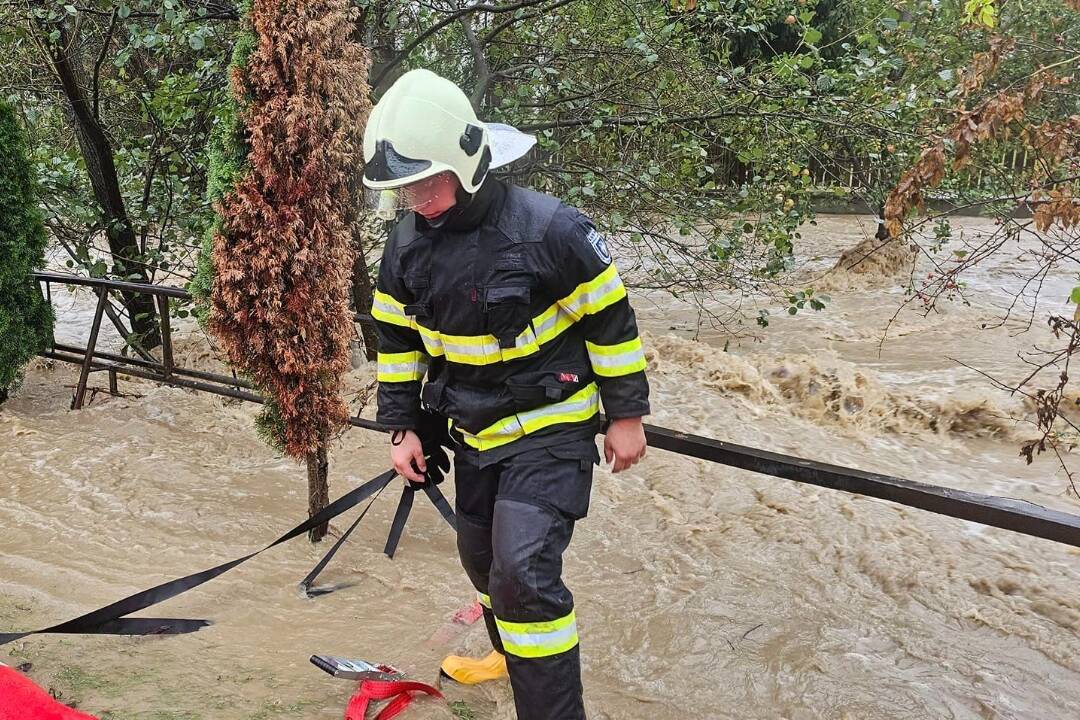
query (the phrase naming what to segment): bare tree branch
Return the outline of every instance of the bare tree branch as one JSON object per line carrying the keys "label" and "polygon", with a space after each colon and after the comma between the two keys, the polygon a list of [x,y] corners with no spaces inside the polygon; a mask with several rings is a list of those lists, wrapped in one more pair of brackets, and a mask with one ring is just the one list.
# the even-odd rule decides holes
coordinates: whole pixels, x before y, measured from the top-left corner
{"label": "bare tree branch", "polygon": [[429,38],[459,19],[475,13],[482,12],[497,14],[501,13],[514,12],[520,9],[541,4],[548,0],[520,0],[516,2],[502,5],[497,5],[482,3],[465,7],[450,13],[444,18],[419,34],[407,45],[382,67],[371,83],[372,90],[376,91],[394,68],[407,58],[410,53],[421,45]]}
{"label": "bare tree branch", "polygon": [[474,109],[479,113],[483,99],[487,92],[492,79],[490,67],[485,54],[484,48],[478,40],[472,25],[472,17],[461,17],[460,20],[465,36],[473,55],[475,74],[473,89],[469,97]]}
{"label": "bare tree branch", "polygon": [[117,22],[118,15],[114,8],[110,18],[110,22],[103,41],[99,55],[95,63],[93,74],[93,85],[92,90],[93,112],[94,116],[100,120],[99,105],[100,96],[99,89],[99,85],[101,69],[106,59],[111,43],[112,38]]}

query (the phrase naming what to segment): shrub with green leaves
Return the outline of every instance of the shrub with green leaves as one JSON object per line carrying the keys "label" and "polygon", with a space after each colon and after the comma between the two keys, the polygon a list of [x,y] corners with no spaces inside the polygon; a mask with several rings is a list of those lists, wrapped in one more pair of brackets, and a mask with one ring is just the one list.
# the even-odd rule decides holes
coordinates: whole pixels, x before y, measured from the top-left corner
{"label": "shrub with green leaves", "polygon": [[38,204],[24,137],[14,110],[10,105],[0,101],[0,402],[16,388],[22,376],[22,371],[27,362],[50,344],[52,336],[53,313],[30,274],[34,269],[43,265],[46,245],[46,235]]}

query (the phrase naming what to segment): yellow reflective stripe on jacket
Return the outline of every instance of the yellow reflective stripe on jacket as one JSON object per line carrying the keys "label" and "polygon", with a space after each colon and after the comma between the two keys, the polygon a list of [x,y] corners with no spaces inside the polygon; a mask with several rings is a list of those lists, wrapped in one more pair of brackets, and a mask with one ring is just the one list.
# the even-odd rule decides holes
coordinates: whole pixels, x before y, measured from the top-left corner
{"label": "yellow reflective stripe on jacket", "polygon": [[416,325],[413,319],[404,313],[404,305],[388,294],[375,289],[371,314],[374,319],[391,324],[414,329]]}
{"label": "yellow reflective stripe on jacket", "polygon": [[529,355],[538,350],[531,326],[527,327],[515,340],[515,347],[506,349],[500,348],[498,341],[493,335],[467,336],[460,336],[440,334],[447,360],[461,364],[478,365],[485,365]]}
{"label": "yellow reflective stripe on jacket", "polygon": [[610,264],[607,269],[592,279],[577,286],[573,292],[558,301],[558,305],[564,309],[576,321],[589,314],[595,314],[625,297],[626,291],[614,264]]}
{"label": "yellow reflective stripe on jacket", "polygon": [[586,341],[587,348],[592,368],[597,375],[605,377],[617,377],[641,371],[647,367],[640,337],[636,337],[629,341],[613,345],[601,345]]}
{"label": "yellow reflective stripe on jacket", "polygon": [[534,318],[533,317],[531,330],[535,333],[535,341],[538,346],[545,344],[555,339],[575,323],[576,319],[572,316],[557,303],[555,303]]}
{"label": "yellow reflective stripe on jacket", "polygon": [[505,621],[496,617],[496,623],[505,651],[518,657],[533,658],[547,657],[565,652],[576,646],[579,641],[575,614],[572,609],[569,614],[561,618],[551,621],[525,623]]}
{"label": "yellow reflective stripe on jacket", "polygon": [[415,330],[419,333],[428,355],[434,357],[442,356],[444,354],[443,345],[440,334],[436,331],[425,327],[416,322],[415,318],[406,314],[404,310],[405,306],[390,295],[377,290],[374,293],[371,315],[375,320]]}
{"label": "yellow reflective stripe on jacket", "polygon": [[426,350],[429,355],[433,357],[438,357],[443,356],[445,351],[442,336],[438,331],[432,330],[421,325],[413,320],[413,326],[420,334]]}
{"label": "yellow reflective stripe on jacket", "polygon": [[429,358],[422,352],[383,353],[379,352],[377,359],[377,378],[379,382],[408,382],[422,379],[427,368]]}
{"label": "yellow reflective stripe on jacket", "polygon": [[478,592],[477,595],[479,603],[484,607],[491,610],[491,602],[490,597],[486,594]]}
{"label": "yellow reflective stripe on jacket", "polygon": [[461,430],[465,442],[472,447],[482,451],[502,446],[526,435],[556,424],[581,422],[590,419],[599,412],[599,395],[596,383],[590,383],[565,401],[543,406],[502,419],[476,434]]}
{"label": "yellow reflective stripe on jacket", "polygon": [[545,344],[555,339],[584,316],[599,312],[627,295],[615,265],[611,264],[593,279],[580,284],[568,295],[550,306],[532,319],[530,324],[515,338],[514,347],[501,348],[496,337],[490,334],[469,336],[445,334],[425,327],[404,312],[404,305],[386,293],[376,290],[371,315],[377,320],[416,330],[420,333],[427,353],[433,357],[445,356],[448,361],[468,365],[486,365],[522,358],[536,353]]}

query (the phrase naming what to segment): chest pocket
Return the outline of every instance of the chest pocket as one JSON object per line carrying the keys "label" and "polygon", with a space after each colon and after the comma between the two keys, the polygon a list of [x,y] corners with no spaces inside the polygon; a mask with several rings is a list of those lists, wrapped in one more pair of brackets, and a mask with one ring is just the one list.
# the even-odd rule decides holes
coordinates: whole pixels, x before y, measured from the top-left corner
{"label": "chest pocket", "polygon": [[514,347],[516,338],[529,326],[532,296],[536,283],[533,273],[527,269],[526,256],[521,246],[512,246],[496,254],[486,287],[483,292],[483,307],[487,332],[496,337],[501,348],[505,349]]}
{"label": "chest pocket", "polygon": [[420,322],[430,327],[434,324],[434,311],[430,283],[430,273],[426,271],[415,271],[405,275],[404,282],[413,298],[413,302],[404,306],[405,315],[414,316]]}
{"label": "chest pocket", "polygon": [[484,309],[487,331],[497,338],[501,349],[513,348],[517,337],[529,326],[530,318],[529,313],[532,289],[528,284],[489,286],[484,290]]}

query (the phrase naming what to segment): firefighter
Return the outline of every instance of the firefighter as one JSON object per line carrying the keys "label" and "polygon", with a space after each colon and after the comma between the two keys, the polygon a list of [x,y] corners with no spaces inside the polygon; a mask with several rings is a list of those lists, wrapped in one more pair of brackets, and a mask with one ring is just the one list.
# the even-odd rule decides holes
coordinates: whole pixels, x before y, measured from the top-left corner
{"label": "firefighter", "polygon": [[600,463],[594,437],[601,429],[601,403],[608,420],[603,452],[615,473],[627,469],[646,455],[642,417],[649,413],[646,362],[633,311],[604,239],[585,215],[554,198],[502,182],[489,171],[522,152],[493,141],[496,126],[479,122],[467,96],[453,83],[423,69],[402,75],[373,109],[364,136],[364,183],[375,210],[395,220],[380,266],[372,313],[379,333],[377,421],[393,430],[390,453],[396,469],[411,482],[422,483],[433,448],[453,446],[460,562],[479,595],[494,652],[483,659],[448,657],[441,669],[466,684],[509,674],[520,720],[584,718],[577,625],[572,594],[562,581],[562,559],[576,522],[587,515],[594,464]]}

